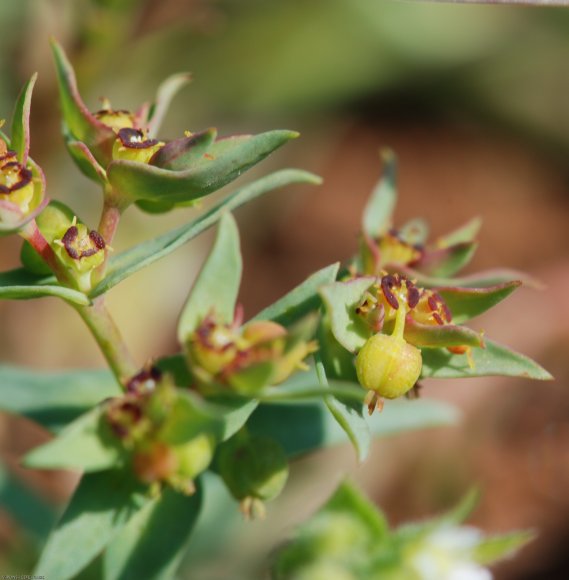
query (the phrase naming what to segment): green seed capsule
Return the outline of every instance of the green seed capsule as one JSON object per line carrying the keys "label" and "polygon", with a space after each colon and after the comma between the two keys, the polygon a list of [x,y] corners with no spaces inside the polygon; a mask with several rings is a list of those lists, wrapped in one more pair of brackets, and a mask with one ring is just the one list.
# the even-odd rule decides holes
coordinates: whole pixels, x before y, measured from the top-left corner
{"label": "green seed capsule", "polygon": [[358,354],[356,360],[356,370],[359,382],[365,388],[376,392],[379,396],[392,399],[402,396],[414,386],[420,375],[422,367],[422,359],[420,350],[406,342],[403,338],[381,334],[376,334],[368,340]]}

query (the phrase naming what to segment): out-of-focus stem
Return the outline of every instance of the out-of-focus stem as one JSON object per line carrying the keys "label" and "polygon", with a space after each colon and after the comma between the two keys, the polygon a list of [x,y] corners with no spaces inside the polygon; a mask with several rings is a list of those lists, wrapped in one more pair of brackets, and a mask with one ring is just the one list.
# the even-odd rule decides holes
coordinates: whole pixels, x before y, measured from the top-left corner
{"label": "out-of-focus stem", "polygon": [[127,347],[115,323],[107,309],[102,296],[95,300],[91,306],[74,306],[77,311],[90,330],[119,383],[123,386],[129,378],[133,376],[137,371],[138,367]]}

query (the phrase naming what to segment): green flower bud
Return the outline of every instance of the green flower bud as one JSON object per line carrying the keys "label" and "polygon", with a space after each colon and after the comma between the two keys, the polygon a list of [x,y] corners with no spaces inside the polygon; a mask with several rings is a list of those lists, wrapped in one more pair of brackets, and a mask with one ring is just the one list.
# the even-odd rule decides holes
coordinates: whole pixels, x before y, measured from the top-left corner
{"label": "green flower bud", "polygon": [[356,369],[359,382],[365,388],[376,392],[379,396],[392,399],[402,396],[414,386],[420,376],[422,365],[421,353],[419,349],[411,345],[401,338],[380,334],[376,334],[370,338],[359,352],[356,359]]}
{"label": "green flower bud", "polygon": [[214,452],[216,445],[216,439],[210,434],[204,433],[199,435],[187,443],[171,448],[177,463],[175,472],[168,477],[168,483],[183,493],[193,493],[193,480],[208,467],[213,458]]}
{"label": "green flower bud", "polygon": [[251,435],[242,432],[220,446],[218,457],[219,472],[232,495],[241,502],[242,509],[247,517],[257,514],[262,515],[262,505],[258,502],[269,501],[275,498],[280,494],[286,483],[289,470],[285,451],[279,443],[266,437]]}
{"label": "green flower bud", "polygon": [[61,239],[55,239],[52,246],[59,259],[67,268],[80,290],[87,292],[91,289],[91,273],[102,264],[105,258],[106,244],[101,235],[94,230],[89,230],[85,224],[79,223],[74,219],[70,227],[66,230]]}
{"label": "green flower bud", "polygon": [[402,396],[414,386],[420,375],[422,367],[421,351],[405,341],[403,337],[407,310],[404,305],[400,304],[396,311],[395,326],[392,335],[378,333],[368,339],[358,354],[355,362],[357,376],[361,385],[370,391],[366,400],[370,415],[376,407],[381,410],[383,404],[381,398],[393,399]]}

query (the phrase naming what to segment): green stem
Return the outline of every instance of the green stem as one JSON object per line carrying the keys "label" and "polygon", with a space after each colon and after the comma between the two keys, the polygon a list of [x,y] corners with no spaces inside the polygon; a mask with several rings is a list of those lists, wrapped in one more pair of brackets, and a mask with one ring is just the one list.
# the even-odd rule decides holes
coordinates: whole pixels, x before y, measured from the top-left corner
{"label": "green stem", "polygon": [[74,306],[77,311],[90,330],[119,383],[124,386],[127,380],[135,374],[139,368],[129,351],[120,333],[108,311],[104,303],[104,298],[100,297],[94,301],[92,306]]}
{"label": "green stem", "polygon": [[107,246],[103,263],[97,268],[93,274],[93,284],[95,285],[104,278],[107,267],[109,256],[111,250],[110,245],[118,228],[121,216],[122,210],[119,206],[112,202],[109,196],[105,196],[104,204],[97,232],[103,237]]}

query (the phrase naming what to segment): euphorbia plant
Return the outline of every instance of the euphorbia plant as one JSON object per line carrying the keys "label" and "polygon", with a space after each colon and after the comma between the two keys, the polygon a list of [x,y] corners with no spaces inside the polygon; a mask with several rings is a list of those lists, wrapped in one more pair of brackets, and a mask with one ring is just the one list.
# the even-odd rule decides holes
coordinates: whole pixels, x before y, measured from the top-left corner
{"label": "euphorbia plant", "polygon": [[[0,139],[0,230],[24,237],[21,268],[0,274],[0,297],[18,299],[57,295],[75,309],[89,328],[108,362],[109,370],[39,374],[7,366],[0,368],[1,408],[32,418],[56,435],[50,442],[31,451],[24,459],[26,467],[73,469],[83,474],[69,505],[47,540],[36,571],[50,578],[72,578],[99,556],[105,578],[171,577],[180,563],[188,537],[201,533],[200,511],[211,477],[220,477],[247,517],[258,517],[286,485],[289,461],[301,454],[350,438],[361,461],[365,459],[372,435],[447,423],[455,417],[447,405],[425,399],[405,400],[428,377],[460,378],[495,374],[548,380],[549,374],[531,360],[487,339],[463,324],[496,304],[521,285],[508,270],[461,278],[453,277],[473,254],[478,223],[473,222],[432,244],[425,243],[426,226],[417,220],[395,231],[391,220],[395,204],[395,161],[391,154],[384,161],[384,175],[365,210],[359,254],[345,268],[336,263],[318,271],[266,309],[247,321],[237,300],[242,268],[238,227],[230,211],[262,194],[293,183],[319,183],[318,177],[301,170],[284,169],[242,187],[176,229],[111,256],[109,247],[124,211],[134,203],[148,212],[162,212],[191,204],[231,182],[297,134],[286,130],[218,139],[214,129],[188,134],[169,142],[158,137],[160,122],[173,95],[189,78],[178,74],[160,86],[156,102],[132,112],[112,109],[107,101],[100,111],[90,112],[81,99],[72,69],[60,45],[52,41],[63,114],[63,135],[69,152],[85,175],[101,185],[103,203],[98,229],[93,229],[62,202],[48,202],[43,174],[29,156],[29,115],[34,76],[23,90],[15,108],[10,135]],[[217,238],[181,312],[178,327],[179,352],[141,365],[128,349],[105,304],[106,293],[126,277],[175,250],[218,221]],[[9,396],[17,387],[20,397]]]}

